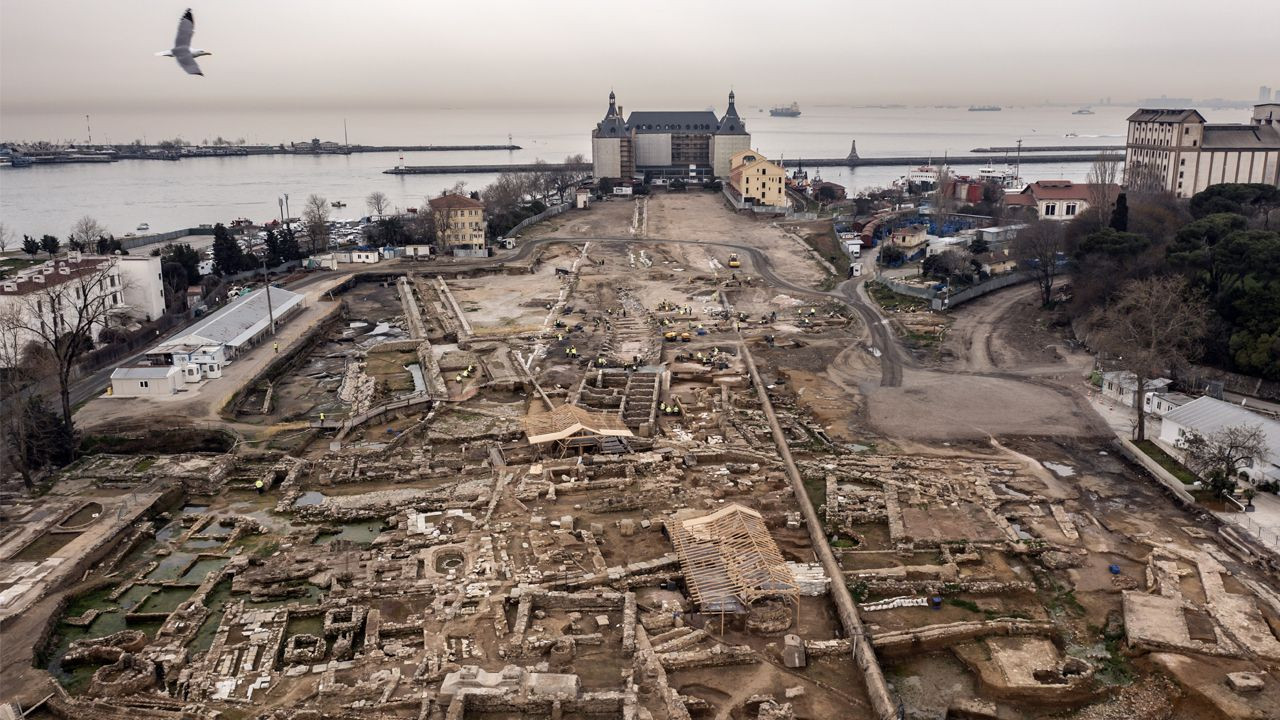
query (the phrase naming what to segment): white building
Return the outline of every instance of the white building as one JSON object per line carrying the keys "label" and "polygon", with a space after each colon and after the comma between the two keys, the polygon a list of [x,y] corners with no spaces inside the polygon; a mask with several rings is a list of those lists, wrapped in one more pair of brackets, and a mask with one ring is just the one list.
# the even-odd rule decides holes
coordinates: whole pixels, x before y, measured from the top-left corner
{"label": "white building", "polygon": [[1280,422],[1255,413],[1237,405],[1205,396],[1190,402],[1163,416],[1159,440],[1164,444],[1176,449],[1185,448],[1187,439],[1194,433],[1206,438],[1226,428],[1244,426],[1261,426],[1265,439],[1265,456],[1254,458],[1243,472],[1255,482],[1268,479],[1280,482]]}
{"label": "white building", "polygon": [[1005,197],[1006,206],[1025,206],[1034,208],[1038,217],[1047,220],[1068,221],[1085,212],[1096,197],[1107,197],[1113,199],[1119,195],[1121,189],[1115,185],[1104,186],[1061,180],[1042,180],[1031,183],[1018,194]]}
{"label": "white building", "polygon": [[124,286],[123,299],[125,304],[139,319],[149,321],[161,317],[165,311],[165,302],[164,283],[162,275],[162,260],[159,256],[141,255],[121,255],[112,257],[118,264],[121,279]]}
{"label": "white building", "polygon": [[1144,401],[1144,409],[1149,413],[1158,417],[1162,417],[1194,400],[1192,397],[1181,393],[1159,392],[1157,393],[1148,393]]}
{"label": "white building", "polygon": [[1188,198],[1212,185],[1224,183],[1262,183],[1280,186],[1280,102],[1255,105],[1250,124],[1211,124],[1195,109],[1139,109],[1128,118],[1125,178],[1126,185],[1137,190],[1161,190],[1182,198]]}
{"label": "white building", "polygon": [[352,263],[376,264],[381,261],[382,257],[381,253],[376,248],[361,247],[351,250],[350,254]]}
{"label": "white building", "polygon": [[123,321],[129,314],[125,301],[120,266],[115,257],[85,256],[75,252],[22,270],[0,282],[0,318],[14,325],[12,347],[19,350],[43,338],[72,331],[80,322],[81,317],[95,319],[89,333],[96,342],[105,328]]}
{"label": "white building", "polygon": [[1104,396],[1117,400],[1129,407],[1147,406],[1146,396],[1152,393],[1161,393],[1171,384],[1171,380],[1164,378],[1147,379],[1142,403],[1137,403],[1138,393],[1138,382],[1134,373],[1127,371],[1112,371],[1103,374],[1101,391]]}
{"label": "white building", "polygon": [[179,368],[172,366],[139,366],[117,368],[112,372],[110,394],[114,397],[132,397],[165,396],[177,393],[181,382]]}
{"label": "white building", "polygon": [[433,253],[433,249],[431,245],[406,245],[404,248],[404,257],[409,258],[417,259],[430,257]]}

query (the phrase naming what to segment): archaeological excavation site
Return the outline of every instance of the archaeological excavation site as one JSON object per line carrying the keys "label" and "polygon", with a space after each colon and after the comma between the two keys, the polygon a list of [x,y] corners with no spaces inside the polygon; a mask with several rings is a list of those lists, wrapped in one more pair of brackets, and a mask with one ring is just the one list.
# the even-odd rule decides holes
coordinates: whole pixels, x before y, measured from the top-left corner
{"label": "archaeological excavation site", "polygon": [[1274,556],[1175,498],[1128,459],[1078,390],[1090,359],[1051,335],[1007,337],[1004,322],[973,323],[981,304],[943,314],[883,307],[809,248],[806,223],[772,223],[732,213],[715,194],[666,194],[596,203],[529,227],[514,249],[492,257],[381,264],[365,272],[330,274],[288,346],[255,348],[263,368],[242,381],[151,406],[145,397],[89,406],[96,446],[35,496],[6,485],[0,527],[0,620],[3,630],[3,700],[32,718],[289,720],[710,719],[1227,720],[1280,718],[1280,604]]}

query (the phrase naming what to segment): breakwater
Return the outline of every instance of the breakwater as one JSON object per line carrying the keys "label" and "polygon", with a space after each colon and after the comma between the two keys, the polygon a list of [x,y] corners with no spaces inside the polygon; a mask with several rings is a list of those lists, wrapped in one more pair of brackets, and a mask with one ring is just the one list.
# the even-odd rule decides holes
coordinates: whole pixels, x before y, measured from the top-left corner
{"label": "breakwater", "polygon": [[[591,164],[544,163],[540,164],[525,163],[519,164],[448,165],[426,165],[404,166],[387,169],[383,173],[395,175],[426,174],[450,174],[523,172],[553,170],[590,171]],[[785,159],[779,162],[786,167],[883,167],[902,166],[907,167],[937,163],[941,158],[926,156],[895,156],[891,157],[857,157]],[[1077,162],[1090,162],[1099,156],[1079,153],[1039,153],[1020,158],[1022,164]],[[1006,154],[955,157],[952,162],[965,165],[1005,163],[1010,159]],[[1111,160],[1123,161],[1124,153],[1105,153],[1101,156]]]}

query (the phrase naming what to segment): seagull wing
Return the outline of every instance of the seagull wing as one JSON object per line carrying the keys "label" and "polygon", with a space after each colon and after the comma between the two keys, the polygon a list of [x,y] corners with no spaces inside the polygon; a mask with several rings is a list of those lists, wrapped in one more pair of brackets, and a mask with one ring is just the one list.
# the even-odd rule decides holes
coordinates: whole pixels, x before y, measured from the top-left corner
{"label": "seagull wing", "polygon": [[204,75],[188,48],[182,48],[174,53],[174,57],[177,62],[188,74],[199,75]]}
{"label": "seagull wing", "polygon": [[174,48],[189,48],[194,34],[194,18],[191,10],[187,9],[180,19],[174,44]]}

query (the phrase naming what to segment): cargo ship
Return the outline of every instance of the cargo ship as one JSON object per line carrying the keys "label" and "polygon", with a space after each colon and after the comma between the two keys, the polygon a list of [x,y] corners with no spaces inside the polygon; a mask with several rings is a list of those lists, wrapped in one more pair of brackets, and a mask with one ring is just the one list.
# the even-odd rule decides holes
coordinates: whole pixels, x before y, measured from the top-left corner
{"label": "cargo ship", "polygon": [[797,117],[802,114],[797,102],[793,102],[790,106],[781,106],[772,108],[770,111],[770,116],[789,117]]}
{"label": "cargo ship", "polygon": [[971,112],[979,112],[1000,111],[1003,109],[999,106],[991,105],[975,105],[967,109]]}

